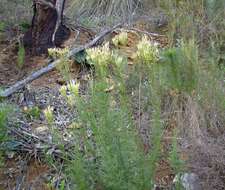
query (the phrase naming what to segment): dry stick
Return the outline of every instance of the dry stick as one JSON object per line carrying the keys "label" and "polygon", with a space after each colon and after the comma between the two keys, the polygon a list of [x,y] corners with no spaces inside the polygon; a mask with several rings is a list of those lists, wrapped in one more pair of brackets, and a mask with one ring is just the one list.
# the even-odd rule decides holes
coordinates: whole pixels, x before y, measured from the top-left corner
{"label": "dry stick", "polygon": [[[21,89],[27,84],[38,78],[43,75],[53,70],[60,62],[60,61],[61,60],[57,59],[45,67],[44,67],[39,70],[34,72],[23,80],[19,81],[10,87],[5,90],[1,92],[0,91],[0,96],[1,98],[5,98],[11,95]],[[104,31],[101,33],[95,38],[90,42],[79,48],[74,48],[70,51],[69,52],[67,56],[69,58],[71,58],[78,53],[94,46],[107,35],[111,33],[117,28],[121,26],[123,24],[118,24],[113,27],[109,29]]]}
{"label": "dry stick", "polygon": [[55,6],[57,14],[57,19],[56,24],[53,35],[52,36],[52,41],[54,45],[55,43],[55,36],[58,29],[62,21],[62,19],[61,19],[64,7],[65,0],[56,0],[56,4]]}
{"label": "dry stick", "polygon": [[22,176],[17,177],[15,190],[21,190],[23,184],[25,179],[25,175],[23,173]]}

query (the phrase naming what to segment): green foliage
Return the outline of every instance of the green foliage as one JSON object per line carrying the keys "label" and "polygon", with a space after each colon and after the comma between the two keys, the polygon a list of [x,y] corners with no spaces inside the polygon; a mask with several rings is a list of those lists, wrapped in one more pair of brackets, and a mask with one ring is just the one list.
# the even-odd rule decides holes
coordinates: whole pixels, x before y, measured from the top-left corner
{"label": "green foliage", "polygon": [[150,43],[147,38],[147,36],[144,36],[137,46],[137,57],[140,62],[144,64],[153,64],[157,62],[159,58],[159,51],[156,43],[152,42]]}
{"label": "green foliage", "polygon": [[3,103],[0,103],[0,132],[1,130],[0,135],[0,148],[1,146],[0,153],[0,167],[3,163],[4,148],[6,147],[2,147],[2,143],[4,143],[7,139],[8,141],[7,126],[7,121],[8,115],[12,110],[12,108],[11,108],[7,105]]}
{"label": "green foliage", "polygon": [[40,116],[41,111],[37,106],[33,106],[35,107],[28,108],[25,110],[24,111],[27,117],[31,119],[38,119]]}
{"label": "green foliage", "polygon": [[1,21],[0,22],[0,39],[1,41],[4,37],[4,34],[3,33],[5,29],[6,26],[5,22]]}
{"label": "green foliage", "polygon": [[185,163],[181,160],[179,155],[178,152],[177,139],[177,135],[175,134],[172,141],[172,150],[170,151],[169,160],[172,167],[175,173],[177,174],[182,171],[183,167]]}
{"label": "green foliage", "polygon": [[0,32],[3,32],[6,26],[5,22],[0,21]]}
{"label": "green foliage", "polygon": [[65,180],[61,180],[63,181],[60,183],[60,190],[65,190]]}
{"label": "green foliage", "polygon": [[31,27],[30,24],[27,22],[24,21],[19,24],[19,25],[23,33],[24,31],[24,33]]}
{"label": "green foliage", "polygon": [[67,48],[62,49],[58,48],[50,48],[49,50],[48,48],[48,53],[52,58],[57,59],[59,58],[60,62],[56,67],[59,72],[61,73],[65,80],[65,81],[69,81],[71,79],[70,72],[70,61],[67,56],[67,55],[69,51],[69,49]]}
{"label": "green foliage", "polygon": [[[87,96],[80,97],[77,91],[76,84],[73,84],[75,90],[68,86],[61,89],[61,94],[65,97],[65,89],[69,89],[70,95],[74,95],[74,101],[79,115],[78,122],[82,124],[80,128],[75,130],[78,142],[82,141],[82,145],[77,143],[75,150],[75,157],[69,168],[69,172],[73,181],[76,185],[76,189],[82,190],[87,189],[115,189],[119,190],[134,189],[151,189],[153,186],[154,176],[157,162],[160,154],[162,127],[160,120],[160,109],[159,104],[153,103],[155,109],[152,123],[153,133],[153,147],[151,153],[144,153],[141,140],[139,136],[133,120],[131,116],[132,109],[129,105],[130,98],[126,91],[125,73],[127,65],[126,59],[117,54],[109,49],[107,43],[104,47],[96,48],[87,51],[89,61],[95,66],[95,79],[90,84],[90,88]],[[113,85],[112,92],[107,90]]]}
{"label": "green foliage", "polygon": [[113,44],[117,47],[120,45],[124,46],[127,45],[128,41],[128,36],[127,32],[121,32],[121,33],[115,36],[112,40]]}
{"label": "green foliage", "polygon": [[53,123],[54,119],[53,112],[53,108],[49,106],[44,110],[44,114],[47,122],[50,127]]}
{"label": "green foliage", "polygon": [[197,88],[199,75],[198,53],[198,49],[194,41],[190,41],[186,43],[182,41],[181,42],[178,47],[174,48],[171,48],[165,51],[162,56],[162,61],[165,64],[161,65],[160,64],[161,70],[160,74],[162,74],[161,78],[162,86],[169,88],[167,89],[172,89],[177,90],[180,92],[185,92],[190,94]]}
{"label": "green foliage", "polygon": [[[169,48],[160,52],[156,44],[149,42],[145,36],[137,47],[136,65],[127,73],[127,60],[119,54],[118,50],[110,50],[108,42],[101,47],[98,47],[87,50],[87,61],[94,67],[94,71],[92,71],[87,93],[81,96],[79,92],[80,85],[75,81],[71,81],[60,89],[60,93],[67,101],[73,110],[75,108],[79,115],[78,119],[74,121],[74,134],[76,141],[74,152],[74,157],[67,170],[75,188],[79,190],[94,189],[114,189],[118,190],[135,189],[150,189],[153,187],[156,168],[161,154],[161,141],[164,131],[164,122],[169,119],[163,114],[163,104],[168,92],[172,91],[176,92],[175,98],[171,95],[170,99],[174,99],[173,105],[168,105],[177,109],[171,109],[171,112],[177,117],[176,112],[185,112],[187,104],[187,97],[198,103],[204,108],[206,102],[215,107],[223,107],[219,105],[224,99],[220,90],[221,71],[216,67],[212,67],[210,63],[205,70],[205,60],[199,54],[199,49],[194,39],[190,40],[180,40],[176,43],[176,47]],[[146,109],[150,115],[151,145],[151,150],[147,153],[143,152],[142,142],[138,133],[138,128],[142,126],[141,117],[138,122],[134,121],[133,116],[133,101],[137,101],[131,98],[132,94],[138,93],[138,116],[140,117],[142,110]],[[171,151],[168,158],[175,174],[179,174],[183,170],[184,164],[179,157],[177,149],[176,135],[174,135]],[[64,50],[56,51],[52,51],[53,58],[57,52],[60,59],[65,58]],[[128,89],[130,80],[135,80],[132,89]],[[144,108],[142,108],[143,97],[148,100]],[[209,93],[214,85],[214,90],[211,97]],[[215,62],[214,56],[208,62]],[[178,182],[177,189],[182,188]]]}
{"label": "green foliage", "polygon": [[20,69],[23,67],[25,60],[25,49],[22,43],[19,43],[18,51],[17,56],[17,64]]}
{"label": "green foliage", "polygon": [[3,142],[7,137],[7,128],[6,130],[7,124],[7,118],[9,111],[10,113],[11,108],[10,108],[5,104],[1,103],[0,106],[0,131],[1,129],[0,138],[0,142]]}
{"label": "green foliage", "polygon": [[[216,116],[217,114],[216,120],[220,120],[223,124],[224,107],[225,107],[223,80],[224,80],[224,67],[225,59],[224,55],[225,45],[225,14],[224,10],[225,6],[225,1],[221,0],[186,1],[182,0],[178,1],[174,0],[161,0],[160,5],[168,16],[169,20],[169,27],[168,34],[172,49],[166,50],[163,56],[166,61],[162,68],[160,69],[163,86],[171,87],[180,91],[184,91],[190,95],[197,100],[203,109],[209,111],[206,107],[210,107],[210,113],[205,113],[207,122],[206,126],[216,126],[215,118],[209,117],[213,111]],[[186,51],[184,48],[186,45]]]}

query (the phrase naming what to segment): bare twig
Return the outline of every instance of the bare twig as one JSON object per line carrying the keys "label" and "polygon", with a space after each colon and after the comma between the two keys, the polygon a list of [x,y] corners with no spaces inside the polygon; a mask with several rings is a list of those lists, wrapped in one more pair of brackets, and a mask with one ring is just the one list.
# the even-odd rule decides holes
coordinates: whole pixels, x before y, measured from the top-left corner
{"label": "bare twig", "polygon": [[22,188],[22,186],[24,182],[25,176],[23,175],[21,176],[20,176],[17,178],[15,190],[21,190]]}
{"label": "bare twig", "polygon": [[63,9],[64,7],[65,0],[56,0],[55,8],[56,8],[57,15],[57,19],[56,24],[53,35],[52,36],[52,41],[54,45],[55,42],[55,36],[58,29],[61,24],[62,20]]}

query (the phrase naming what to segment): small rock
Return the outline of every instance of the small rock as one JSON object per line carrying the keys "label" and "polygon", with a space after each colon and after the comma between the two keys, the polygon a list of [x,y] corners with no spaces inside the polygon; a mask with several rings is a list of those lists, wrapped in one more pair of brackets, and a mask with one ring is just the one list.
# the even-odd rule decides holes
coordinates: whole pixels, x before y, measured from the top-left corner
{"label": "small rock", "polygon": [[196,174],[192,173],[183,173],[185,174],[180,174],[176,175],[173,181],[174,184],[178,182],[179,178],[179,175],[181,175],[180,177],[180,181],[182,185],[185,190],[200,190],[202,189],[199,181],[199,177]]}
{"label": "small rock", "polygon": [[48,134],[49,130],[50,129],[46,126],[39,126],[41,127],[37,127],[34,131],[34,133],[38,136],[43,136]]}

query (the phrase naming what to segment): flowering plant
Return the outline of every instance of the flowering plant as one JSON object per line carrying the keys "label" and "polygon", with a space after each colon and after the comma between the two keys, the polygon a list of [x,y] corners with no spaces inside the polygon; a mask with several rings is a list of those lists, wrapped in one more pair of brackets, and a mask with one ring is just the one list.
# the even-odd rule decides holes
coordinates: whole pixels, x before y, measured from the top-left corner
{"label": "flowering plant", "polygon": [[48,124],[51,125],[53,123],[54,119],[53,112],[53,108],[49,106],[44,110],[44,114]]}
{"label": "flowering plant", "polygon": [[[80,84],[75,82],[76,81],[72,80],[66,85],[63,85],[59,90],[61,95],[65,98],[70,106],[74,106],[76,99],[79,95],[79,88]],[[67,89],[69,93],[68,95],[67,93]]]}
{"label": "flowering plant", "polygon": [[87,59],[90,63],[94,65],[101,66],[105,67],[106,66],[111,62],[112,58],[112,54],[109,47],[109,43],[107,43],[101,47],[92,48],[87,50],[86,49],[87,55]]}
{"label": "flowering plant", "polygon": [[68,54],[69,50],[68,48],[62,48],[64,49],[58,48],[49,48],[48,50],[48,54],[55,59],[57,58],[61,58],[66,56]]}
{"label": "flowering plant", "polygon": [[117,46],[122,45],[124,46],[127,45],[128,41],[128,36],[127,32],[121,32],[121,33],[115,36],[112,40],[113,44],[117,47]]}
{"label": "flowering plant", "polygon": [[137,51],[136,55],[138,60],[145,64],[151,64],[157,62],[159,58],[159,53],[158,44],[154,42],[149,41],[147,38],[147,36],[144,36],[140,42],[138,43],[137,47]]}

